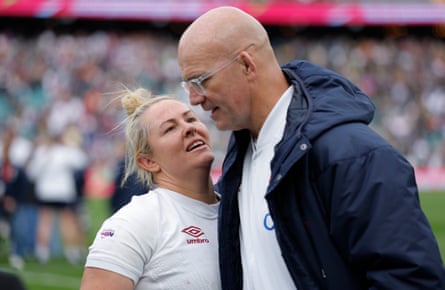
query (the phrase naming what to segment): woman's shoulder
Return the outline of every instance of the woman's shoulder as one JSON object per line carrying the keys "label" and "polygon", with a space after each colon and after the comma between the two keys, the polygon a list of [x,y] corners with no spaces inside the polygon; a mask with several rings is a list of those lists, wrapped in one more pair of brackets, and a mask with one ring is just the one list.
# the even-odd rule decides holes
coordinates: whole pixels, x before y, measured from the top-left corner
{"label": "woman's shoulder", "polygon": [[159,221],[161,217],[159,213],[159,200],[156,195],[149,193],[133,197],[129,203],[120,208],[120,209],[105,220],[102,225],[102,230],[111,230],[116,233],[121,233],[117,236],[127,237],[128,235],[133,236],[138,236],[140,239],[143,233],[151,232],[155,232],[158,227]]}
{"label": "woman's shoulder", "polygon": [[140,195],[135,195],[131,197],[130,201],[113,215],[118,217],[123,215],[136,216],[144,216],[151,213],[154,213],[159,206],[160,202],[161,202],[158,194],[154,191],[148,191],[150,192]]}

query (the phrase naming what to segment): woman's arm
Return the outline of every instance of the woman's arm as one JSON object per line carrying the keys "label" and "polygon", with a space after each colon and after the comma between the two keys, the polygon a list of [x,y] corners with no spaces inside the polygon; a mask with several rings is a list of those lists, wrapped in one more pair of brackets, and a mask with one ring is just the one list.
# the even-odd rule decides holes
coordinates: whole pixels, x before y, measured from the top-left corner
{"label": "woman's arm", "polygon": [[134,290],[134,286],[133,281],[129,278],[119,274],[106,270],[98,268],[86,267],[84,271],[81,283],[80,290]]}

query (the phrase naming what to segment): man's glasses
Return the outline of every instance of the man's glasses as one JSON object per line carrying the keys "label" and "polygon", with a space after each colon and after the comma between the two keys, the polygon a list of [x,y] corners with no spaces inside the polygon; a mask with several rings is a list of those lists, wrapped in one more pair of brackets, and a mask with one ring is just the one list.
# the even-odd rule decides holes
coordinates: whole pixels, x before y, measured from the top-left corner
{"label": "man's glasses", "polygon": [[[238,59],[240,51],[239,53],[238,51],[237,55],[225,62],[215,68],[209,72],[205,73],[200,76],[186,81],[181,81],[181,85],[187,93],[188,95],[192,91],[196,94],[200,96],[202,96],[206,95],[206,90],[203,84],[204,81],[208,79],[234,62]],[[254,45],[255,44],[251,44],[244,49],[242,51],[247,49]]]}
{"label": "man's glasses", "polygon": [[202,83],[206,80],[208,79],[234,62],[238,59],[238,55],[236,55],[236,56],[221,64],[211,71],[203,74],[198,77],[185,81],[181,81],[181,85],[189,95],[191,90],[192,91],[200,96],[202,96],[206,95],[206,91],[205,88]]}

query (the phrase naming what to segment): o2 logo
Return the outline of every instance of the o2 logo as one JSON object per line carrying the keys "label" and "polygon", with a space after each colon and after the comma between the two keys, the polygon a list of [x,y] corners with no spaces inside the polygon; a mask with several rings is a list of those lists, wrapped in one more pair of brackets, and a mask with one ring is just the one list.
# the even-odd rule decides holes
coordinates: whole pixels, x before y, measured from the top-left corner
{"label": "o2 logo", "polygon": [[263,224],[265,229],[269,231],[271,231],[275,229],[274,224],[272,219],[269,213],[266,213],[263,220]]}

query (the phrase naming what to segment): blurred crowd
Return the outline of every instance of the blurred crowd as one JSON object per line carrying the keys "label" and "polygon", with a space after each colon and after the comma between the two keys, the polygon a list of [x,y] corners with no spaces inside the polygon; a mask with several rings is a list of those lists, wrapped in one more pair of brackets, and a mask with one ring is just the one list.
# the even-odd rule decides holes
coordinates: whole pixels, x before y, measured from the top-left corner
{"label": "blurred crowd", "polygon": [[[35,169],[36,155],[55,140],[67,148],[56,156],[65,160],[59,162],[72,176],[69,198],[46,200],[47,204],[69,203],[69,207],[75,214],[82,197],[111,197],[116,188],[115,177],[121,167],[124,154],[122,129],[120,123],[124,116],[115,93],[126,87],[146,87],[156,94],[169,93],[187,101],[187,97],[180,86],[181,79],[176,59],[177,36],[153,30],[117,32],[101,31],[58,33],[48,29],[31,36],[0,31],[0,138],[2,174],[0,197],[10,196],[3,207],[4,215],[13,217],[19,206],[36,205],[20,217],[32,222],[38,214],[42,220],[42,207],[28,193],[38,194],[36,185],[39,174],[49,169],[44,162]],[[373,99],[378,108],[372,126],[404,154],[416,166],[445,166],[445,40],[432,37],[408,36],[381,39],[365,36],[357,37],[329,33],[310,36],[289,33],[285,36],[272,34],[272,40],[282,64],[294,58],[306,59],[332,69],[348,77]],[[38,224],[32,229],[12,234],[29,236],[32,240],[14,250],[19,257],[35,254],[34,250],[38,247],[42,263],[49,259],[48,238],[44,237],[45,245],[36,245],[32,239],[37,233]],[[229,132],[218,132],[207,115],[196,108],[204,121],[208,123],[216,152],[215,169],[220,168]],[[29,185],[26,189],[11,189],[11,181],[27,178]],[[82,243],[82,237],[73,237],[73,233],[67,233],[66,243]],[[75,262],[79,255],[79,251],[73,246],[67,258]],[[82,228],[82,221],[68,220],[73,226]],[[60,206],[51,208],[63,217]]]}
{"label": "blurred crowd", "polygon": [[285,61],[295,57],[309,60],[327,67],[348,77],[372,98],[377,108],[376,113],[372,126],[406,156],[414,166],[420,167],[427,166],[433,167],[445,165],[445,41],[427,37],[408,37],[379,39],[373,38],[361,38],[357,40],[346,35],[340,36],[333,36],[325,35],[315,39],[304,39],[297,37],[292,40],[286,40],[277,47],[280,57]]}

